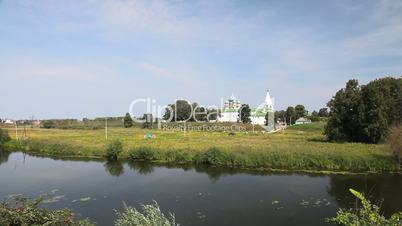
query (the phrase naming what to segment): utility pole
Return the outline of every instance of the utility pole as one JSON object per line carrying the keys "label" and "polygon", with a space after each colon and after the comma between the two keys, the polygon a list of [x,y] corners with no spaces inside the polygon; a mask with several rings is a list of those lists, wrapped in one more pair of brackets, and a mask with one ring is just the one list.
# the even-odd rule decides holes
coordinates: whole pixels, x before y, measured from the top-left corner
{"label": "utility pole", "polygon": [[107,141],[108,137],[108,130],[107,117],[105,119],[105,138]]}

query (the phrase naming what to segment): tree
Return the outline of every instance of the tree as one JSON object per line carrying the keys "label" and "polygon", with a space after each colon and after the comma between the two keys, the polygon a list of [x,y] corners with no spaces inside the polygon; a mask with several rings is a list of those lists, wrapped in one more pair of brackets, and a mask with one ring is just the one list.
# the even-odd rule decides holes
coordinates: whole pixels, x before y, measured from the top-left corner
{"label": "tree", "polygon": [[251,121],[250,117],[251,115],[251,110],[249,106],[250,105],[244,104],[243,104],[239,110],[239,117],[241,122],[246,123],[250,123]]}
{"label": "tree", "polygon": [[325,133],[328,139],[337,141],[341,140],[346,141],[373,143],[378,143],[384,140],[388,133],[390,125],[401,124],[402,116],[402,78],[391,78],[388,77],[372,81],[366,85],[360,87],[357,80],[349,80],[344,88],[338,91],[334,97],[327,104],[330,110],[328,121],[325,129]]}
{"label": "tree", "polygon": [[129,128],[133,126],[133,121],[129,113],[125,113],[127,114],[125,115],[123,123],[125,128]]}
{"label": "tree", "polygon": [[357,80],[349,80],[347,83],[345,88],[338,91],[332,99],[327,104],[330,109],[330,117],[327,123],[325,130],[326,135],[329,140],[346,141],[361,141],[361,135],[363,130],[363,126],[361,122],[362,118],[363,105],[361,99],[361,88],[359,85]]}
{"label": "tree", "polygon": [[291,106],[289,106],[286,111],[286,122],[288,125],[293,124],[294,124],[294,123],[297,118],[296,119],[296,114],[295,109]]}
{"label": "tree", "polygon": [[318,113],[319,117],[328,117],[329,116],[328,109],[329,108],[321,108]]}
{"label": "tree", "polygon": [[311,115],[310,114],[309,118],[312,122],[316,122],[320,120],[319,113],[317,111],[313,111]]}
{"label": "tree", "polygon": [[143,116],[144,123],[143,121],[143,128],[145,128],[152,129],[153,127],[153,115],[149,113],[145,114]]}
{"label": "tree", "polygon": [[296,105],[295,107],[296,119],[303,117],[306,117],[307,116],[307,112],[304,106],[299,104],[300,105]]}

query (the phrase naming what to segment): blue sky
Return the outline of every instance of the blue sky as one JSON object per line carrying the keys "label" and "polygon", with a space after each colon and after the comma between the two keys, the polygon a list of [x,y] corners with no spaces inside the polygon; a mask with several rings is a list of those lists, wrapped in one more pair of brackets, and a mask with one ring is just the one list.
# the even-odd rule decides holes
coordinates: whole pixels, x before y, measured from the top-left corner
{"label": "blue sky", "polygon": [[275,109],[283,109],[290,105],[303,104],[310,110],[322,108],[335,92],[342,87],[349,78],[356,78],[362,83],[385,75],[400,76],[402,71],[402,0],[325,1],[321,0],[299,1],[288,0],[274,1],[186,1],[76,0],[0,0],[0,72],[2,104],[0,110],[0,117],[27,118],[33,115],[38,118],[77,118],[110,115],[121,115],[128,111],[130,102],[138,98],[154,98],[160,106],[172,102],[179,97],[207,105],[220,105],[220,98],[229,97],[232,92],[243,102],[256,106],[263,101],[267,88],[275,98]]}

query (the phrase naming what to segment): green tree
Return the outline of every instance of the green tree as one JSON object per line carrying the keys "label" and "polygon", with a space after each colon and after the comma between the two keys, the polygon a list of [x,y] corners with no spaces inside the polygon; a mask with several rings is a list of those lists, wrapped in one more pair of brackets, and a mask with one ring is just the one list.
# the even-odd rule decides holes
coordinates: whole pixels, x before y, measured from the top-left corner
{"label": "green tree", "polygon": [[250,117],[251,115],[251,110],[249,106],[250,105],[244,104],[243,104],[239,110],[239,117],[241,122],[246,123],[250,123],[251,121]]}
{"label": "green tree", "polygon": [[153,115],[149,113],[145,114],[143,116],[144,123],[143,121],[143,128],[145,128],[152,129],[153,127]]}
{"label": "green tree", "polygon": [[125,128],[129,128],[133,126],[133,121],[129,113],[125,113],[127,114],[125,115],[123,123]]}
{"label": "green tree", "polygon": [[307,112],[304,106],[305,105],[299,105],[301,104],[295,106],[296,119],[303,117],[306,117],[307,116]]}
{"label": "green tree", "polygon": [[326,137],[330,140],[337,140],[356,141],[360,141],[363,139],[361,137],[364,129],[362,124],[363,110],[363,104],[361,100],[361,88],[359,85],[357,80],[349,80],[346,85],[346,87],[338,91],[335,96],[331,99],[327,105],[330,109],[330,117],[327,123],[325,130]]}
{"label": "green tree", "polygon": [[317,111],[313,111],[309,117],[309,118],[312,122],[316,122],[320,120],[319,113]]}
{"label": "green tree", "polygon": [[321,108],[318,113],[319,117],[328,117],[329,116],[328,109],[329,108]]}
{"label": "green tree", "polygon": [[296,117],[296,113],[294,107],[290,106],[289,106],[286,111],[286,115],[285,113],[286,118],[286,122],[288,125],[293,124],[294,124],[296,119],[297,119]]}
{"label": "green tree", "polygon": [[401,124],[402,116],[402,78],[391,78],[388,77],[375,80],[363,86],[360,87],[357,80],[349,80],[344,88],[338,91],[334,97],[327,103],[330,110],[328,122],[325,129],[325,134],[329,140],[338,140],[372,143],[378,143],[385,140],[389,130],[389,126],[395,124]]}

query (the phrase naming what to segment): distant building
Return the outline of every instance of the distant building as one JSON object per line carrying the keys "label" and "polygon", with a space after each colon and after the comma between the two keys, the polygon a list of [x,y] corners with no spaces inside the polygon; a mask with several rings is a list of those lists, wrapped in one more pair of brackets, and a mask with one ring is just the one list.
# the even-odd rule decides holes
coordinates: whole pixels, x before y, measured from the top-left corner
{"label": "distant building", "polygon": [[6,124],[14,124],[15,123],[14,120],[9,119],[5,119],[4,122]]}
{"label": "distant building", "polygon": [[239,120],[239,110],[241,107],[241,105],[240,100],[239,102],[233,94],[232,94],[230,98],[224,103],[224,106],[221,113],[220,112],[220,117],[218,117],[217,121],[222,122],[238,122]]}
{"label": "distant building", "polygon": [[[265,130],[270,131],[274,130],[274,113],[273,102],[271,97],[269,91],[267,91],[264,103],[256,108],[252,108],[250,114],[250,119],[252,124],[259,125],[263,126]],[[239,122],[240,120],[239,115],[239,111],[242,105],[240,101],[239,102],[233,94],[227,101],[226,101],[222,110],[219,117],[218,117],[217,121],[222,122]]]}
{"label": "distant building", "polygon": [[[266,125],[270,124],[271,117],[270,117],[272,113],[272,125],[274,125],[274,120],[273,115],[274,117],[274,111],[272,99],[270,96],[269,90],[268,92],[267,90],[265,99],[264,104],[263,104],[256,108],[251,109],[251,117],[250,117],[252,125],[253,124],[262,125]],[[267,121],[268,118],[268,123]]]}
{"label": "distant building", "polygon": [[297,125],[302,124],[310,124],[311,122],[312,121],[303,117],[300,118],[295,121],[296,126]]}

